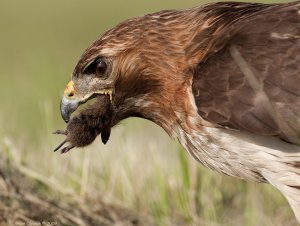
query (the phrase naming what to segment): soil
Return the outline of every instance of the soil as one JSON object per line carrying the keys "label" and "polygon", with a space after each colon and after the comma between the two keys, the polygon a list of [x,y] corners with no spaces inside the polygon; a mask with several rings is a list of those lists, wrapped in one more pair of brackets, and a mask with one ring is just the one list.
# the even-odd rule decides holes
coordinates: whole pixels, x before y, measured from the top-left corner
{"label": "soil", "polygon": [[15,226],[28,225],[32,226],[51,225],[66,225],[93,226],[126,225],[130,226],[149,225],[153,225],[147,217],[141,215],[119,206],[105,203],[100,200],[81,200],[77,197],[71,195],[61,194],[57,194],[57,189],[53,189],[49,184],[25,168],[15,164],[7,158],[0,155],[0,226],[9,225]]}

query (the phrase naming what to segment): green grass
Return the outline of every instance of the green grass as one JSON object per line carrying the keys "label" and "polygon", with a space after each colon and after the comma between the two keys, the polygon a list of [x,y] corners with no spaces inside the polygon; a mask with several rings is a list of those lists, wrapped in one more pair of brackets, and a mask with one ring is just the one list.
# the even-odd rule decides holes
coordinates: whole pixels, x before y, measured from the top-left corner
{"label": "green grass", "polygon": [[201,3],[195,0],[178,2],[170,1],[115,1],[114,2],[59,0],[49,2],[28,0],[20,1],[1,1],[0,6],[0,25],[1,29],[0,56],[0,93],[2,102],[0,112],[0,151],[6,153],[12,160],[23,164],[84,199],[86,195],[102,199],[110,203],[117,203],[136,211],[145,213],[152,216],[157,225],[200,225],[285,225],[294,217],[284,198],[271,186],[245,182],[216,173],[204,168],[187,154],[176,141],[170,139],[163,130],[152,123],[139,119],[130,119],[113,129],[111,139],[105,147],[99,139],[88,148],[74,150],[65,156],[51,151],[63,138],[50,134],[54,130],[65,126],[59,115],[59,102],[60,96],[76,62],[82,52],[97,36],[124,19],[168,8],[187,8]]}

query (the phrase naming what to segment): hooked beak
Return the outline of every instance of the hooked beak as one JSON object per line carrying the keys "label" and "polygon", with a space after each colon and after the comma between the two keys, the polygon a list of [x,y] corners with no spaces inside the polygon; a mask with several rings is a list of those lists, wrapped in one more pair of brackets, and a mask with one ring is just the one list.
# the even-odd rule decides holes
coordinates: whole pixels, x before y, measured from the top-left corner
{"label": "hooked beak", "polygon": [[69,121],[71,115],[78,107],[78,106],[86,101],[85,98],[81,98],[77,95],[73,81],[70,81],[67,85],[65,89],[64,94],[62,98],[60,103],[60,107],[61,115],[63,119],[66,123]]}
{"label": "hooked beak", "polygon": [[70,81],[67,85],[65,89],[64,94],[62,98],[60,103],[60,107],[61,115],[64,121],[67,123],[70,119],[71,114],[82,104],[86,102],[94,97],[98,94],[106,94],[110,96],[110,101],[112,101],[112,91],[110,90],[102,90],[90,93],[84,96],[80,96],[76,91],[73,81]]}

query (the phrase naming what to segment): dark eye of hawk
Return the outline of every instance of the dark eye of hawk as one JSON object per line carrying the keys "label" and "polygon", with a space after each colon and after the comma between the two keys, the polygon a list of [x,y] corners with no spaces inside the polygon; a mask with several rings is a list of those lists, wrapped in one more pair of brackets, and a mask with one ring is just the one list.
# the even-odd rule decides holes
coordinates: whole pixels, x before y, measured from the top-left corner
{"label": "dark eye of hawk", "polygon": [[93,74],[100,78],[103,78],[106,74],[107,68],[107,64],[103,58],[97,58],[90,63],[89,63],[83,71],[83,74],[89,74],[87,75]]}
{"label": "dark eye of hawk", "polygon": [[95,74],[100,77],[101,76],[105,74],[107,67],[107,66],[106,62],[102,59],[100,59],[102,58],[98,59],[95,71]]}

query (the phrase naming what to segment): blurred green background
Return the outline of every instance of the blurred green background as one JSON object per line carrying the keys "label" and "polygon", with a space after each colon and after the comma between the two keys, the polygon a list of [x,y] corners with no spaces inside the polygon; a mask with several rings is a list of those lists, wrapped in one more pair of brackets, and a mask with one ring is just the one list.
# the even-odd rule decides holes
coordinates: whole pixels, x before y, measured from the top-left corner
{"label": "blurred green background", "polygon": [[55,129],[64,128],[65,124],[60,117],[59,108],[60,97],[75,65],[84,49],[103,32],[125,19],[165,9],[187,8],[205,3],[197,0],[176,1],[172,0],[132,1],[101,1],[97,0],[81,1],[68,0],[60,1],[17,0],[13,1],[0,0],[0,94],[1,98],[0,119],[0,151],[11,154],[15,160],[52,180],[81,197],[92,196],[113,204],[118,203],[134,211],[147,214],[159,225],[286,225],[291,225],[295,222],[292,212],[284,198],[274,189],[268,185],[248,183],[209,171],[193,160],[180,146],[176,141],[170,139],[162,129],[150,122],[139,119],[130,119],[113,129],[109,143],[105,146],[98,140],[88,148],[74,150],[64,156],[51,151],[63,139],[50,133]]}

